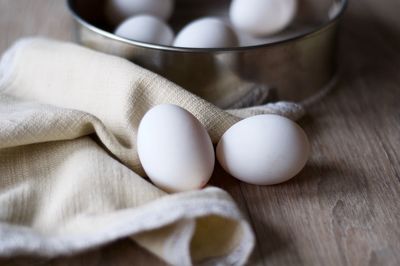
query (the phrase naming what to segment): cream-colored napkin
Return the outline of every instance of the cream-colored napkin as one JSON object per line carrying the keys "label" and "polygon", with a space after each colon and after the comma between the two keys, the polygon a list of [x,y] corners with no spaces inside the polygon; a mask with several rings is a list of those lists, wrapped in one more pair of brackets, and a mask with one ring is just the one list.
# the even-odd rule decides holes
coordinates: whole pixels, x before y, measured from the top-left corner
{"label": "cream-colored napkin", "polygon": [[48,256],[71,254],[106,243],[119,238],[129,237],[168,263],[176,265],[204,264],[241,265],[245,263],[254,246],[254,237],[251,229],[230,196],[219,188],[209,187],[203,190],[169,195],[157,188],[144,178],[136,150],[136,136],[138,124],[146,111],[157,104],[170,103],[184,107],[197,117],[206,128],[215,144],[226,129],[241,118],[260,113],[279,113],[295,119],[302,114],[302,108],[294,104],[280,103],[226,112],[155,74],[120,58],[96,52],[73,44],[34,38],[20,41],[7,51],[0,63],[0,256],[12,256],[20,254],[32,254]]}

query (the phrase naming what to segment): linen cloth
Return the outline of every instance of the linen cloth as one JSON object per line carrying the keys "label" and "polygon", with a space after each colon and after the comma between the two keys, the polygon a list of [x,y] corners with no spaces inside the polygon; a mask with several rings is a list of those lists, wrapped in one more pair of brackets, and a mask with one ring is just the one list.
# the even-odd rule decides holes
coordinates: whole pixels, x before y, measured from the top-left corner
{"label": "linen cloth", "polygon": [[295,119],[304,114],[300,105],[286,103],[279,103],[250,108],[224,111],[163,78],[124,59],[104,54],[73,44],[38,38],[20,40],[4,54],[0,64],[0,256],[12,256],[20,254],[31,254],[45,256],[72,254],[124,237],[128,237],[168,263],[176,265],[243,265],[247,260],[254,246],[254,235],[249,225],[230,196],[220,188],[208,187],[202,190],[168,195],[153,185],[145,178],[136,150],[136,137],[138,125],[145,112],[155,105],[166,103],[176,104],[190,111],[205,126],[215,144],[227,129],[242,118],[261,113],[277,113]]}

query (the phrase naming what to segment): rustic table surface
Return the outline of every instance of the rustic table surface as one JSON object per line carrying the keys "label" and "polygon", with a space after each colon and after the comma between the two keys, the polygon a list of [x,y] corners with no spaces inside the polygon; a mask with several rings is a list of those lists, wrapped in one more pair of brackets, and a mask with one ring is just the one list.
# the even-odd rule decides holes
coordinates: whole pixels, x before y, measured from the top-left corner
{"label": "rustic table surface", "polygon": [[[257,245],[249,265],[400,265],[400,0],[353,0],[350,5],[342,25],[339,60],[343,70],[343,76],[336,89],[321,102],[311,107],[308,116],[300,122],[310,136],[313,152],[311,160],[303,172],[292,181],[282,185],[269,187],[258,187],[240,183],[226,176],[225,181],[216,183],[226,189],[236,200],[251,222],[257,237]],[[19,37],[39,35],[65,40],[71,40],[72,20],[61,0],[0,0],[0,54]],[[120,241],[73,257],[51,259],[29,258],[0,259],[0,265],[131,265],[132,261],[137,265],[164,265],[160,261],[129,240]]]}

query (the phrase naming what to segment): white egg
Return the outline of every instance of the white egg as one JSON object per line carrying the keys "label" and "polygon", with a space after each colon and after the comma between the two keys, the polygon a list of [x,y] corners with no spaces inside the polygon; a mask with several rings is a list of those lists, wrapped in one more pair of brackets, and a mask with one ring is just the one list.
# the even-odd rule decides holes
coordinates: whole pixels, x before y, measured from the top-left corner
{"label": "white egg", "polygon": [[129,18],[119,25],[115,31],[115,34],[121,37],[137,41],[156,44],[167,45],[171,45],[174,39],[174,34],[171,28],[164,22],[156,17],[148,15],[140,15]]}
{"label": "white egg", "polygon": [[230,7],[230,19],[235,28],[257,37],[260,37],[274,34],[286,28],[293,20],[297,11],[297,0],[233,0]]}
{"label": "white egg", "polygon": [[136,15],[142,14],[146,14],[156,16],[163,20],[168,20],[173,12],[174,2],[173,0],[107,0],[106,7],[106,14],[108,18],[113,24],[117,24],[129,17]]}
{"label": "white egg", "polygon": [[227,24],[220,20],[215,18],[203,18],[192,22],[183,28],[178,34],[174,42],[174,46],[178,47],[201,48],[215,48],[234,47],[238,45],[238,40],[236,34]]}
{"label": "white egg", "polygon": [[198,189],[204,187],[212,175],[215,161],[214,149],[210,138],[207,131],[197,119],[188,111],[178,106],[169,104],[163,104],[155,107],[148,111],[140,122],[137,139],[137,145],[139,157],[142,165],[146,173],[155,185],[168,192],[177,192]]}
{"label": "white egg", "polygon": [[220,140],[217,146],[217,158],[222,167],[230,174],[242,181],[247,183],[259,185],[270,185],[284,182],[290,179],[300,172],[307,162],[309,155],[309,144],[308,139],[304,131],[295,123],[284,117],[276,115],[259,115],[242,120],[227,130]]}

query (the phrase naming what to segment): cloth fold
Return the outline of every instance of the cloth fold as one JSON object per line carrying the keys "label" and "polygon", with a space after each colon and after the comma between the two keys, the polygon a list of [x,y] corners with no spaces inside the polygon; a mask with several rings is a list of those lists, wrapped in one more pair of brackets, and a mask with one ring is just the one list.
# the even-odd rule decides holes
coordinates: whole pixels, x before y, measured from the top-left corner
{"label": "cloth fold", "polygon": [[170,195],[158,189],[145,178],[136,150],[136,135],[139,122],[147,110],[156,105],[164,103],[178,104],[194,114],[206,128],[215,144],[227,129],[242,118],[261,113],[277,113],[295,119],[303,114],[302,107],[291,103],[281,103],[249,108],[224,111],[167,80],[124,59],[100,53],[74,44],[38,38],[20,40],[4,54],[0,64],[0,256],[12,256],[20,254],[33,254],[45,256],[55,256],[75,253],[124,237],[130,237],[139,244],[168,263],[175,265],[244,265],[254,246],[254,236],[250,227],[230,196],[219,188],[209,187],[202,190]]}

